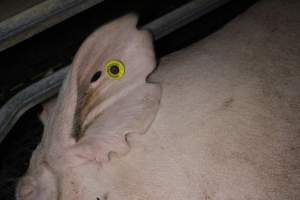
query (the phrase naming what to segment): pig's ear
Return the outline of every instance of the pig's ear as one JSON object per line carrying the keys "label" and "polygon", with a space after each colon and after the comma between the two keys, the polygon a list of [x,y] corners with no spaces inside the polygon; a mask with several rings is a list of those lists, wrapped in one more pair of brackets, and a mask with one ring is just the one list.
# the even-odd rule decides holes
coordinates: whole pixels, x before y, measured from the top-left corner
{"label": "pig's ear", "polygon": [[160,86],[146,81],[147,78],[154,69],[156,65],[151,35],[145,31],[138,30],[136,26],[137,22],[137,16],[133,15],[128,15],[102,27],[94,33],[87,39],[78,52],[73,63],[73,67],[71,73],[71,77],[76,77],[76,90],[77,101],[75,123],[76,125],[72,136],[76,139],[77,143],[73,146],[72,151],[73,156],[84,159],[102,162],[108,159],[110,152],[121,153],[125,153],[129,149],[126,139],[127,134],[132,133],[143,134],[151,124],[158,110],[160,98]]}
{"label": "pig's ear", "polygon": [[46,125],[49,119],[51,114],[54,110],[56,104],[57,98],[58,97],[53,97],[42,104],[42,111],[39,115],[39,119],[40,119],[44,126]]}
{"label": "pig's ear", "polygon": [[[44,133],[43,140],[44,143],[50,144],[50,152],[57,152],[57,148],[65,150],[61,152],[71,153],[70,158],[74,156],[80,158],[102,162],[107,159],[110,152],[125,152],[129,149],[126,140],[126,135],[130,133],[145,133],[153,120],[159,107],[160,95],[160,88],[157,84],[147,83],[146,79],[156,66],[151,34],[145,31],[138,30],[136,26],[137,22],[137,15],[127,15],[103,26],[87,38],[77,53],[59,94],[55,109],[48,122]],[[75,162],[77,159],[69,159]]]}

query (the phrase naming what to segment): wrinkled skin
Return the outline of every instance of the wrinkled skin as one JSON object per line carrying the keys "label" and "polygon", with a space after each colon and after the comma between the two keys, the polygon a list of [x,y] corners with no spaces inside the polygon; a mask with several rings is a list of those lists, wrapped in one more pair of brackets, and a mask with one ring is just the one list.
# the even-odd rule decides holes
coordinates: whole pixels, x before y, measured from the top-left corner
{"label": "wrinkled skin", "polygon": [[[151,36],[146,32],[135,30],[136,17],[131,15],[119,19],[101,28],[88,38],[79,51],[57,100],[47,103],[41,120],[45,123],[45,130],[42,141],[33,154],[27,174],[19,182],[17,194],[18,199],[33,200],[152,200],[161,199],[180,200],[184,199],[199,200],[235,199],[239,200],[266,199],[300,199],[300,157],[299,153],[300,117],[300,28],[299,1],[264,0],[259,3],[218,32],[187,48],[163,58],[157,69],[145,83],[148,74],[152,72],[155,66]],[[102,67],[107,59],[116,58],[122,60],[126,66],[126,74],[121,80],[114,80],[107,78]],[[97,82],[90,83],[90,79],[99,67],[104,72]]]}

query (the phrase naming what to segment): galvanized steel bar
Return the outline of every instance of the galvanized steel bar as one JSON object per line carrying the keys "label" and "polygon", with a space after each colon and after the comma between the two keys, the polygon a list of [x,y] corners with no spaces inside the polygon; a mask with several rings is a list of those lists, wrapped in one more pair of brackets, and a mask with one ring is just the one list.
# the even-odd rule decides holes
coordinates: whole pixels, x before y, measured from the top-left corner
{"label": "galvanized steel bar", "polygon": [[206,14],[215,9],[229,2],[231,0],[194,0],[173,11],[154,21],[144,26],[144,28],[149,30],[153,33],[154,37],[156,40],[161,38],[191,22]]}
{"label": "galvanized steel bar", "polygon": [[0,23],[0,52],[46,29],[76,14],[101,2],[105,0],[46,0],[28,9],[13,16],[1,22]]}

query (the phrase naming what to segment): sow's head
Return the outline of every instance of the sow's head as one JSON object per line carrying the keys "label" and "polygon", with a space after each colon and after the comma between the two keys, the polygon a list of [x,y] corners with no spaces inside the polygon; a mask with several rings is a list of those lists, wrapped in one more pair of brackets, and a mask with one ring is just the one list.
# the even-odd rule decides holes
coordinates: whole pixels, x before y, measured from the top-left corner
{"label": "sow's head", "polygon": [[101,178],[102,168],[110,159],[112,155],[122,156],[130,151],[127,139],[128,134],[144,134],[152,122],[159,107],[160,93],[160,86],[150,83],[145,80],[155,67],[155,58],[153,50],[151,35],[147,32],[136,29],[137,17],[134,15],[127,15],[101,27],[88,37],[79,50],[71,66],[58,97],[45,105],[42,117],[45,127],[42,140],[33,153],[27,173],[19,182],[16,195],[18,200],[102,200],[107,199],[107,194],[99,185]]}

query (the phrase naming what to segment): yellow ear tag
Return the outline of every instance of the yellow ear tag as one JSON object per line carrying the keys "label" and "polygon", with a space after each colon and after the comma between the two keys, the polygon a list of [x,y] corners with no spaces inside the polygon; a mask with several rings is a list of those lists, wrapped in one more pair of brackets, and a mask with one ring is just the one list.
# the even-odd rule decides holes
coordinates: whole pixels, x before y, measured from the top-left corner
{"label": "yellow ear tag", "polygon": [[113,79],[118,80],[122,78],[124,76],[125,72],[125,67],[124,63],[118,60],[112,60],[108,61],[105,65],[105,69],[108,76]]}

